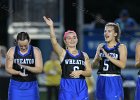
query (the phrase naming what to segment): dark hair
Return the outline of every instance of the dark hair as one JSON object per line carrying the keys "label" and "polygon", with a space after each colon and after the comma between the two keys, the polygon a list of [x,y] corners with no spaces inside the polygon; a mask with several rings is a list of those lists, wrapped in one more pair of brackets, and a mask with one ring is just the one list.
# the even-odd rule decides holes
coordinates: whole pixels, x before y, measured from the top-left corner
{"label": "dark hair", "polygon": [[118,22],[117,24],[115,23],[109,22],[111,23],[108,23],[104,26],[110,26],[114,27],[114,30],[116,34],[117,32],[117,36],[115,38],[116,42],[119,42],[120,40],[120,36],[121,32]]}
{"label": "dark hair", "polygon": [[20,40],[23,41],[27,39],[29,42],[30,40],[30,38],[27,32],[21,32],[19,33],[18,34],[16,40],[16,41]]}

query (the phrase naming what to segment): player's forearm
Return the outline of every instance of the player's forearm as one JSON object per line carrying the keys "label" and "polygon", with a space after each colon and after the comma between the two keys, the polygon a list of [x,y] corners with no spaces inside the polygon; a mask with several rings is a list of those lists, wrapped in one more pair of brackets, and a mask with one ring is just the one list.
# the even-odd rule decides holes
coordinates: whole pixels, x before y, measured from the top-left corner
{"label": "player's forearm", "polygon": [[58,45],[58,43],[55,35],[53,26],[50,26],[50,31],[51,29],[50,36],[51,42],[55,51],[57,51],[59,43]]}
{"label": "player's forearm", "polygon": [[24,66],[25,69],[33,73],[40,73],[44,70],[43,69],[42,67],[36,67]]}
{"label": "player's forearm", "polygon": [[81,71],[81,75],[85,76],[86,77],[90,77],[92,73],[92,71],[91,70],[87,70],[85,71]]}
{"label": "player's forearm", "polygon": [[92,67],[97,66],[99,63],[99,61],[95,59],[93,61]]}
{"label": "player's forearm", "polygon": [[19,75],[20,71],[17,71],[11,68],[6,68],[6,70],[9,74],[14,75]]}
{"label": "player's forearm", "polygon": [[54,49],[56,52],[56,47],[58,46],[58,42],[57,42],[56,38],[51,38],[51,42]]}
{"label": "player's forearm", "polygon": [[54,32],[54,27],[52,26],[50,26],[50,38],[55,38],[56,40],[55,30]]}
{"label": "player's forearm", "polygon": [[95,57],[93,60],[92,67],[100,65],[99,64],[99,60],[100,62],[99,58]]}
{"label": "player's forearm", "polygon": [[123,69],[126,67],[126,62],[120,61],[122,60],[117,60],[109,56],[108,59],[114,64],[120,68]]}

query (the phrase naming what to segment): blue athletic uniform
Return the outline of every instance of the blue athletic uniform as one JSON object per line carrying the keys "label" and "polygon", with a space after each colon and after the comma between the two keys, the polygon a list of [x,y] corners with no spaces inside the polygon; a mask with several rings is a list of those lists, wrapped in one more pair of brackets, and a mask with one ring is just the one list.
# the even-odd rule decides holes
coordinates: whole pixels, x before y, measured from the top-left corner
{"label": "blue athletic uniform", "polygon": [[14,69],[18,71],[20,71],[26,74],[28,74],[28,76],[24,77],[23,77],[19,75],[12,75],[11,79],[10,80],[9,89],[8,96],[8,100],[40,100],[39,97],[38,85],[37,81],[36,76],[35,74],[28,71],[22,68],[18,65],[18,63],[24,65],[30,66],[33,67],[35,66],[35,62],[34,53],[33,46],[30,45],[27,53],[23,55],[23,54],[20,53],[20,50],[18,46],[15,47],[14,57],[13,68]]}
{"label": "blue athletic uniform", "polygon": [[79,70],[85,70],[85,59],[83,54],[80,50],[78,54],[79,55],[74,56],[67,50],[66,49],[66,54],[64,58],[64,59],[61,64],[62,70],[62,74],[60,84],[59,100],[89,100],[88,95],[88,90],[87,85],[85,79],[85,77],[81,75],[79,78],[74,78],[69,76],[71,75],[69,75],[72,71]]}
{"label": "blue athletic uniform", "polygon": [[[96,96],[97,100],[120,100],[121,97],[121,100],[124,100],[124,96],[122,83],[122,79],[120,73],[121,75],[121,69],[115,65],[107,59],[102,51],[100,51],[100,56],[102,59],[101,61],[100,59],[100,64],[99,69],[97,73],[98,75],[96,89]],[[120,57],[119,50],[118,50],[120,43],[118,43],[112,48],[108,48],[107,44],[105,43],[103,46],[104,50],[112,57],[115,59],[119,59]]]}
{"label": "blue athletic uniform", "polygon": [[140,100],[140,93],[139,95],[140,91],[140,72],[139,70],[138,75],[136,86],[135,99],[136,100]]}

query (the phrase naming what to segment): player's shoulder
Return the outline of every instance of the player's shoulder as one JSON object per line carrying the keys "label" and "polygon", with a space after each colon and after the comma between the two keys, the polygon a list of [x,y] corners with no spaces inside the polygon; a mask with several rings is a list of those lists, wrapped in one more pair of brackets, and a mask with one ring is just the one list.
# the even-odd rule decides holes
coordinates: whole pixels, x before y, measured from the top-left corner
{"label": "player's shoulder", "polygon": [[15,46],[14,46],[10,48],[9,48],[8,52],[14,52],[15,50]]}
{"label": "player's shoulder", "polygon": [[15,51],[15,46],[12,47],[8,49],[10,50],[7,51],[7,55],[13,55]]}
{"label": "player's shoulder", "polygon": [[33,46],[34,51],[39,51],[40,53],[40,49],[37,47]]}
{"label": "player's shoulder", "polygon": [[126,47],[126,45],[122,43],[120,43],[119,47]]}
{"label": "player's shoulder", "polygon": [[80,51],[84,54],[82,55],[87,55],[87,53],[83,51]]}
{"label": "player's shoulder", "polygon": [[82,52],[84,56],[85,57],[89,57],[87,53],[82,51]]}
{"label": "player's shoulder", "polygon": [[38,47],[33,46],[33,50],[35,55],[39,55],[38,54],[40,55],[41,54],[42,56],[41,51]]}
{"label": "player's shoulder", "polygon": [[103,47],[106,43],[101,43],[97,46],[99,47]]}
{"label": "player's shoulder", "polygon": [[120,49],[127,49],[126,45],[122,43],[120,43],[119,48]]}

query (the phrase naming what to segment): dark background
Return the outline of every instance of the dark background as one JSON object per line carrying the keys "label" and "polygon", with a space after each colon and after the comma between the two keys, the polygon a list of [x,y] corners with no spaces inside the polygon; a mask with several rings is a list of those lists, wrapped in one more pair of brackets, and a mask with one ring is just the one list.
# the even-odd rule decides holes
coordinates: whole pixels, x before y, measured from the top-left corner
{"label": "dark background", "polygon": [[[140,22],[139,17],[140,19],[140,14],[139,10],[140,8],[139,4],[140,4],[139,0],[84,0],[84,7],[83,9],[79,8],[80,9],[84,12],[84,17],[85,23],[89,23],[94,20],[94,18],[95,14],[99,13],[103,15],[103,18],[107,21],[113,21],[119,16],[119,12],[123,9],[128,9],[129,12],[131,17],[133,17],[139,24]],[[8,36],[7,29],[8,24],[7,26],[8,16],[11,14],[9,13],[14,13],[14,11],[10,12],[9,6],[8,4],[9,0],[0,0],[0,45],[3,45],[8,46],[7,41]],[[77,27],[76,24],[76,18],[77,0],[64,0],[64,24],[65,30],[70,29],[74,29],[75,31]]]}

